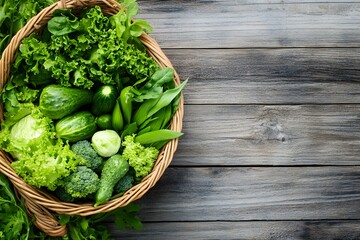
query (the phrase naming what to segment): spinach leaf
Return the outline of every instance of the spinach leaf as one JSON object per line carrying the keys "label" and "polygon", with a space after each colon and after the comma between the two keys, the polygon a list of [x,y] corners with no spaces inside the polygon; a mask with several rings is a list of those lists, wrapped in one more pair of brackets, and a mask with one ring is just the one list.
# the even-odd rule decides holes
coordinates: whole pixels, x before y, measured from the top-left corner
{"label": "spinach leaf", "polygon": [[74,20],[70,20],[68,17],[64,16],[54,16],[48,23],[48,31],[54,35],[65,35],[74,32],[78,29],[79,25],[79,23],[76,19]]}

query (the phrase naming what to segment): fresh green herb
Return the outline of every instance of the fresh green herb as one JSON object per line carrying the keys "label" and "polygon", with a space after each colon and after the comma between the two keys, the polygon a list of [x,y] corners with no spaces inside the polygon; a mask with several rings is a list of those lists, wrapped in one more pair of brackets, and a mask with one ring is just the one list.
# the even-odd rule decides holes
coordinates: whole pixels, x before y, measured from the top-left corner
{"label": "fresh green herb", "polygon": [[10,184],[5,175],[0,174],[0,239],[28,239],[30,235],[31,227],[31,223],[28,218],[22,202],[18,202]]}

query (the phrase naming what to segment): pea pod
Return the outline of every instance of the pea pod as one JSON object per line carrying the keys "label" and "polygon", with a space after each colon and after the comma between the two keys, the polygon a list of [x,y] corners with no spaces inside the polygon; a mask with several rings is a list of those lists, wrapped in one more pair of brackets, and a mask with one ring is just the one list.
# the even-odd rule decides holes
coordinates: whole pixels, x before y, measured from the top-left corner
{"label": "pea pod", "polygon": [[124,125],[124,122],[123,117],[121,111],[120,105],[118,101],[116,101],[113,111],[112,116],[112,126],[114,130],[118,132],[122,130]]}
{"label": "pea pod", "polygon": [[154,143],[158,142],[169,141],[173,139],[177,138],[183,135],[183,133],[166,129],[160,129],[162,130],[158,130],[145,133],[138,135],[135,138],[135,142],[137,142],[143,145],[153,144]]}
{"label": "pea pod", "polygon": [[131,120],[132,110],[132,100],[133,96],[132,92],[131,92],[133,88],[132,86],[128,86],[121,90],[120,96],[118,100],[120,101],[120,105],[123,115],[123,117],[126,123],[129,124]]}

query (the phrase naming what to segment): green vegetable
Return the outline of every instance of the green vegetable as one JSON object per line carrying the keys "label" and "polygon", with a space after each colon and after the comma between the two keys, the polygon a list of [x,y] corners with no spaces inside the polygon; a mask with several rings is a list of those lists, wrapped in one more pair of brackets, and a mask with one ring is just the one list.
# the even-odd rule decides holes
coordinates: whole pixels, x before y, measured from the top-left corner
{"label": "green vegetable", "polygon": [[63,87],[59,85],[50,85],[45,87],[41,93],[39,102],[39,106],[40,110],[44,113],[44,115],[53,119],[60,119],[72,113],[77,110],[82,106],[91,103],[93,95],[91,91],[80,89]]}
{"label": "green vegetable", "polygon": [[127,0],[122,2],[122,6],[117,14],[110,17],[110,21],[112,26],[116,29],[116,33],[117,37],[123,40],[124,42],[129,43],[136,41],[141,34],[145,32],[151,32],[152,28],[148,22],[139,19],[135,20],[133,18],[138,12],[138,5],[135,0]]}
{"label": "green vegetable", "polygon": [[89,168],[84,166],[79,166],[76,171],[64,179],[64,187],[65,191],[75,198],[83,198],[88,196],[93,193],[94,193],[98,190],[100,185],[100,181],[97,174]]}
{"label": "green vegetable", "polygon": [[92,113],[96,116],[97,116],[112,112],[118,95],[117,91],[115,87],[111,85],[103,85],[98,89],[94,95],[92,105]]}
{"label": "green vegetable", "polygon": [[128,86],[121,90],[120,96],[119,98],[120,102],[120,106],[123,114],[124,119],[127,124],[130,124],[131,120],[132,112],[132,101],[133,95],[132,91],[133,87],[132,86]]}
{"label": "green vegetable", "polygon": [[135,113],[133,117],[132,121],[137,123],[138,126],[142,125],[148,119],[148,112],[155,106],[159,99],[149,99],[143,102]]}
{"label": "green vegetable", "polygon": [[121,155],[117,154],[109,158],[105,163],[101,174],[100,183],[100,187],[95,196],[95,206],[97,206],[106,202],[111,198],[115,184],[126,174],[129,169],[129,164]]}
{"label": "green vegetable", "polygon": [[151,109],[147,114],[147,118],[151,116],[164,107],[168,105],[179,95],[181,91],[185,86],[186,85],[188,80],[185,80],[185,81],[178,86],[178,87],[171,89],[168,90],[163,93],[156,104]]}
{"label": "green vegetable", "polygon": [[108,129],[112,129],[112,115],[110,114],[106,114],[102,115],[96,118],[96,123],[99,129],[103,130]]}
{"label": "green vegetable", "polygon": [[[0,173],[0,239],[19,239],[28,240],[33,239],[48,240],[52,239],[75,240],[96,239],[107,240],[113,239],[106,225],[102,222],[112,216],[118,228],[122,230],[130,229],[141,230],[142,228],[142,223],[136,213],[141,209],[138,205],[131,203],[125,207],[119,208],[113,211],[93,215],[86,217],[75,215],[57,215],[61,225],[67,225],[68,232],[65,236],[60,238],[50,237],[44,233],[39,231],[32,223],[32,219],[27,216],[27,212],[25,208],[23,199],[18,201],[18,196],[13,192],[13,188],[5,176]],[[57,193],[59,189],[64,189],[59,187],[56,191]]]}
{"label": "green vegetable", "polygon": [[46,187],[50,190],[55,190],[58,186],[62,184],[62,179],[75,171],[77,166],[82,159],[76,155],[70,150],[70,146],[60,140],[54,145],[42,145],[36,150],[31,153],[21,155],[17,161],[15,161],[11,164],[16,173],[22,177],[24,181],[31,185],[39,188],[42,187]]}
{"label": "green vegetable", "polygon": [[54,143],[55,141],[55,134],[54,129],[52,124],[52,120],[46,117],[40,112],[38,108],[33,108],[30,114],[21,119],[15,123],[10,119],[6,119],[2,124],[2,129],[0,133],[0,147],[6,151],[12,154],[13,158],[20,158],[24,154],[32,154],[32,152],[38,150],[38,149]]}
{"label": "green vegetable", "polygon": [[52,191],[61,183],[61,179],[67,176],[75,169],[81,159],[72,152],[69,145],[61,141],[56,139],[53,125],[51,120],[43,115],[38,108],[34,108],[31,113],[14,124],[11,120],[5,119],[2,124],[2,129],[0,133],[0,147],[4,150],[12,154],[16,160],[11,164],[17,174],[23,178],[25,182],[37,187],[46,187]]}
{"label": "green vegetable", "polygon": [[112,128],[118,132],[119,132],[123,129],[124,125],[124,120],[121,111],[120,105],[118,101],[116,101],[112,114]]}
{"label": "green vegetable", "polygon": [[124,130],[121,135],[121,139],[124,139],[125,136],[130,135],[131,135],[137,132],[138,128],[137,124],[135,123],[137,122],[134,122],[125,126]]}
{"label": "green vegetable", "polygon": [[166,128],[166,127],[171,119],[172,114],[172,110],[171,105],[168,105],[160,110],[149,119],[151,121],[145,121],[140,128],[141,128],[141,130],[138,134],[142,134],[140,132],[145,132],[145,131],[142,130],[148,129],[147,133],[148,132],[163,129],[161,128]]}
{"label": "green vegetable", "polygon": [[[26,72],[30,76],[39,76],[39,72],[45,72],[59,84],[65,87],[76,87],[90,89],[99,83],[117,86],[121,85],[124,78],[130,79],[134,81],[150,77],[159,67],[152,57],[147,56],[146,49],[139,40],[131,35],[131,33],[139,33],[137,26],[143,25],[143,21],[138,21],[138,24],[122,25],[126,23],[122,21],[113,22],[116,26],[114,28],[109,18],[102,13],[100,7],[88,8],[76,16],[64,11],[59,12],[53,19],[43,33],[39,35],[34,34],[28,37],[23,39],[16,62],[20,63],[13,68],[15,74]],[[117,35],[117,29],[125,27],[125,32],[130,32],[130,37],[123,38]],[[131,21],[131,16],[125,13],[126,22]],[[117,18],[122,18],[124,14],[120,13]],[[121,11],[125,12],[126,6],[123,6]]]}
{"label": "green vegetable", "polygon": [[119,135],[113,130],[104,130],[96,132],[93,136],[91,140],[92,142],[92,146],[99,155],[103,157],[110,157],[118,152],[120,148],[121,144],[121,140]]}
{"label": "green vegetable", "polygon": [[147,99],[158,98],[163,92],[163,86],[168,83],[173,81],[174,75],[174,71],[172,68],[166,67],[168,68],[161,69],[157,71],[152,75],[150,80],[142,87],[138,90],[138,96],[134,97],[134,100],[138,102],[142,102]]}
{"label": "green vegetable", "polygon": [[58,35],[59,36],[68,34],[76,31],[79,27],[79,23],[76,19],[72,20],[69,19],[69,17],[63,16],[54,16],[53,18],[48,21],[48,31],[54,35]]}
{"label": "green vegetable", "polygon": [[17,202],[17,198],[14,193],[13,189],[5,175],[0,172],[0,239],[29,239],[31,232],[31,222],[28,218],[23,202]]}
{"label": "green vegetable", "polygon": [[116,184],[114,188],[114,193],[117,194],[122,194],[124,193],[131,188],[134,184],[134,180],[135,180],[132,172],[129,170],[125,175],[125,176],[120,179]]}
{"label": "green vegetable", "polygon": [[72,216],[68,215],[59,215],[60,225],[67,225],[68,231],[67,236],[64,237],[64,240],[69,240],[67,239],[76,240],[109,240],[114,238],[110,234],[106,226],[109,224],[101,224],[104,220],[107,221],[111,217],[113,218],[115,223],[120,230],[133,229],[138,230],[142,230],[142,224],[137,214],[141,207],[131,202],[128,206],[122,207],[110,212],[97,214],[86,217],[83,217],[75,215]]}
{"label": "green vegetable", "polygon": [[183,133],[166,129],[160,129],[162,130],[158,130],[144,133],[145,134],[137,135],[135,138],[135,142],[137,142],[143,145],[146,145],[158,142],[168,141],[179,137],[183,135]]}
{"label": "green vegetable", "polygon": [[72,197],[72,195],[67,192],[66,191],[62,186],[59,187],[57,187],[55,191],[54,192],[54,193],[61,201],[66,202],[75,202],[79,199]]}
{"label": "green vegetable", "polygon": [[94,116],[90,112],[86,111],[82,111],[66,117],[57,122],[55,126],[56,134],[58,137],[71,142],[75,142],[88,139],[95,133],[97,128]]}
{"label": "green vegetable", "polygon": [[78,164],[81,165],[86,166],[95,171],[99,169],[100,165],[101,166],[103,162],[102,156],[101,158],[92,147],[90,142],[86,140],[82,140],[75,143],[71,146],[71,150],[77,155],[81,157],[82,157],[82,161]]}
{"label": "green vegetable", "polygon": [[153,167],[158,156],[159,152],[158,150],[152,147],[145,147],[138,143],[134,141],[135,135],[129,135],[125,137],[122,146],[125,146],[122,154],[123,158],[129,162],[129,164],[135,171],[136,180],[139,181],[150,173]]}
{"label": "green vegetable", "polygon": [[54,0],[1,0],[0,3],[0,58],[3,51],[9,43],[11,39],[16,33],[19,30],[25,25],[30,18],[34,16],[41,10],[51,4],[57,2]]}
{"label": "green vegetable", "polygon": [[187,80],[175,88],[171,89],[168,90],[163,93],[157,98],[149,99],[144,101],[140,106],[133,117],[133,121],[137,123],[139,127],[143,123],[155,114],[160,110],[165,107],[166,107],[172,103],[172,101],[178,97],[181,91],[185,86],[186,85],[188,80]]}

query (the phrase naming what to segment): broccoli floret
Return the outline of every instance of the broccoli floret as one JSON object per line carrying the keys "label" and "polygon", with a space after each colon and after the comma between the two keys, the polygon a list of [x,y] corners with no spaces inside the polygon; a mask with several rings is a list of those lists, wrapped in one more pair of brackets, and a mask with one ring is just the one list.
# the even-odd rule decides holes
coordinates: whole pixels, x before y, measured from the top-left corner
{"label": "broccoli floret", "polygon": [[71,150],[77,155],[82,157],[83,159],[84,160],[80,162],[80,165],[86,166],[95,171],[99,169],[99,168],[102,164],[103,160],[96,152],[92,147],[90,142],[86,140],[82,140],[77,142],[71,146]]}
{"label": "broccoli floret", "polygon": [[61,201],[68,202],[75,202],[76,200],[77,199],[73,197],[68,193],[66,192],[64,188],[60,187],[59,187],[55,190],[55,194]]}
{"label": "broccoli floret", "polygon": [[85,166],[79,166],[76,172],[73,173],[64,179],[64,187],[65,191],[75,198],[81,198],[86,197],[91,194],[96,192],[98,190],[100,183],[99,177],[98,176],[94,171],[89,168]]}
{"label": "broccoli floret", "polygon": [[128,173],[117,182],[114,188],[114,193],[117,194],[124,193],[131,188],[134,184],[134,177],[130,170]]}

